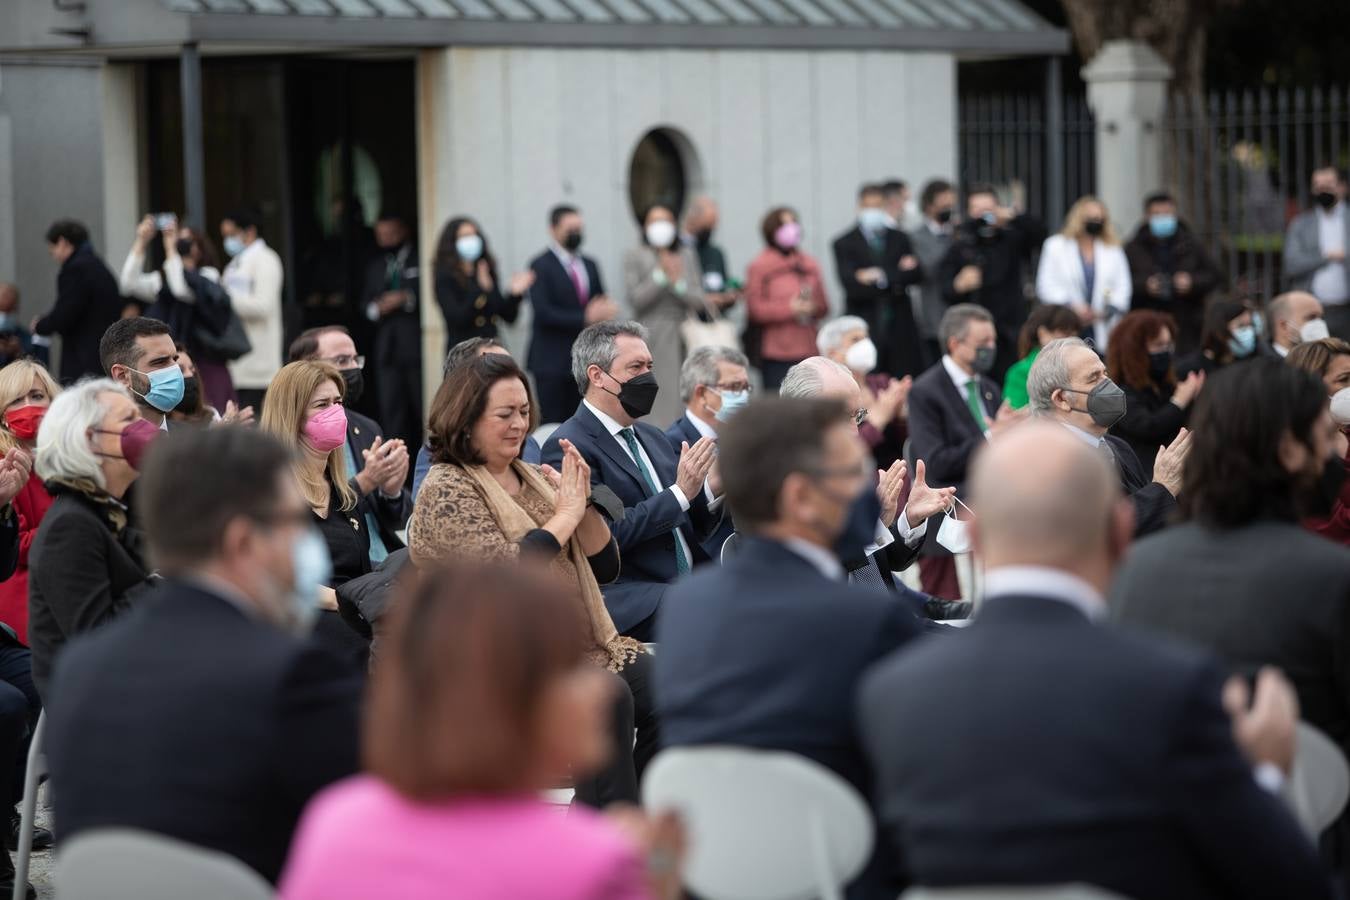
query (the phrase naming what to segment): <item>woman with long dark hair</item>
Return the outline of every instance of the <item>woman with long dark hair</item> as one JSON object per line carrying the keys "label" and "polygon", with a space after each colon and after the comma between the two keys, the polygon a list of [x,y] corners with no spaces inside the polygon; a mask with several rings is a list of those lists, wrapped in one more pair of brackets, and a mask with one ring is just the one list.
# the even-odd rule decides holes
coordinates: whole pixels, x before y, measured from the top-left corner
{"label": "woman with long dark hair", "polygon": [[1177,380],[1174,368],[1175,341],[1178,331],[1176,321],[1169,315],[1151,310],[1136,310],[1126,315],[1115,328],[1107,355],[1107,369],[1112,379],[1125,393],[1127,406],[1125,414],[1111,431],[1130,444],[1147,470],[1151,470],[1158,450],[1172,442],[1186,423],[1192,402],[1204,384],[1205,376],[1202,370],[1191,371],[1185,379]]}
{"label": "woman with long dark hair", "polygon": [[1251,305],[1242,301],[1228,298],[1214,298],[1205,308],[1201,338],[1201,349],[1178,360],[1176,367],[1178,377],[1184,378],[1194,371],[1203,371],[1206,377],[1233,363],[1253,358],[1258,354],[1258,336]]}
{"label": "woman with long dark hair", "polygon": [[471,218],[460,216],[451,219],[442,230],[438,240],[434,263],[434,291],[446,324],[446,350],[464,340],[476,337],[496,338],[500,322],[512,323],[516,320],[523,297],[533,283],[534,275],[528,271],[511,276],[503,293],[495,260],[480,226]]}

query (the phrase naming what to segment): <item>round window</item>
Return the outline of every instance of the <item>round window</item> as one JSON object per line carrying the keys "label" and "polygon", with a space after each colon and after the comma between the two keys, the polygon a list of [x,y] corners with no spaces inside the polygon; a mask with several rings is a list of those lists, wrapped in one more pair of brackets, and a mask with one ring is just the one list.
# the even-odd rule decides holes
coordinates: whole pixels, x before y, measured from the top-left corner
{"label": "round window", "polygon": [[629,173],[629,187],[630,201],[635,218],[640,222],[644,213],[651,207],[658,204],[670,208],[678,218],[686,201],[687,177],[684,157],[673,133],[665,129],[655,129],[645,135],[634,150]]}

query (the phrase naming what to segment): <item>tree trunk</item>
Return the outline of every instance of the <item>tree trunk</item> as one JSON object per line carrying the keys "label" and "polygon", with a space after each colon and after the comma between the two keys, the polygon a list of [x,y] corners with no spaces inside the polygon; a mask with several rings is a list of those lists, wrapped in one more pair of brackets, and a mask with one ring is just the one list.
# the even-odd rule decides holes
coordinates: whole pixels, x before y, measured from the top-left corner
{"label": "tree trunk", "polygon": [[1115,39],[1136,39],[1148,43],[1173,69],[1172,92],[1190,94],[1203,91],[1208,22],[1219,8],[1234,4],[1237,0],[1061,0],[1079,54],[1086,61],[1095,57],[1104,42]]}

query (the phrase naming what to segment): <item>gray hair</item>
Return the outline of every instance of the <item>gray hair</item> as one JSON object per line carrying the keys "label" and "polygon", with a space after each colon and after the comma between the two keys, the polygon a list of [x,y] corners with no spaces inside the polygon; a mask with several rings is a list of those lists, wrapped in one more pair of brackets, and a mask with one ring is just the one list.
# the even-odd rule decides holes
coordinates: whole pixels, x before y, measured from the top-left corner
{"label": "gray hair", "polygon": [[84,380],[65,390],[54,399],[42,420],[37,437],[35,468],[38,475],[47,483],[55,479],[70,481],[85,479],[91,480],[101,488],[106,488],[100,460],[93,450],[89,438],[90,430],[99,428],[110,408],[102,398],[106,394],[119,394],[131,401],[131,395],[122,385],[108,378],[94,378]]}
{"label": "gray hair", "polygon": [[981,321],[993,324],[994,320],[991,314],[984,307],[971,303],[962,303],[951,306],[943,315],[939,327],[939,337],[943,353],[947,353],[949,342],[953,339],[960,340],[964,339],[972,322]]}
{"label": "gray hair", "polygon": [[1055,339],[1042,347],[1030,370],[1027,381],[1027,390],[1031,414],[1038,416],[1052,415],[1054,411],[1051,401],[1051,396],[1055,390],[1067,387],[1070,380],[1067,358],[1070,350],[1076,348],[1090,349],[1084,340],[1077,337]]}
{"label": "gray hair", "polygon": [[820,396],[824,388],[823,371],[829,368],[833,369],[844,378],[852,383],[854,376],[849,369],[837,362],[821,356],[815,356],[806,359],[790,368],[786,374],[779,388],[779,395],[783,397],[796,398],[811,398]]}
{"label": "gray hair", "polygon": [[635,321],[609,320],[590,325],[581,332],[572,346],[571,357],[572,374],[580,392],[584,395],[589,387],[588,369],[592,365],[596,365],[606,372],[611,368],[617,355],[616,342],[619,336],[628,335],[646,342],[648,338],[648,330],[641,324]]}
{"label": "gray hair", "polygon": [[507,349],[503,343],[496,338],[488,337],[472,337],[459,342],[449,350],[443,364],[442,377],[446,378],[453,371],[473,360],[490,348],[496,348]]}
{"label": "gray hair", "polygon": [[697,386],[714,386],[718,379],[718,364],[723,362],[749,369],[749,361],[743,353],[733,348],[721,346],[704,346],[694,350],[685,361],[681,369],[679,385],[682,402],[688,404]]}
{"label": "gray hair", "polygon": [[869,324],[859,316],[845,315],[836,318],[824,324],[818,332],[816,343],[818,351],[822,356],[826,356],[831,352],[838,348],[844,336],[856,330],[861,330],[866,334],[870,333]]}

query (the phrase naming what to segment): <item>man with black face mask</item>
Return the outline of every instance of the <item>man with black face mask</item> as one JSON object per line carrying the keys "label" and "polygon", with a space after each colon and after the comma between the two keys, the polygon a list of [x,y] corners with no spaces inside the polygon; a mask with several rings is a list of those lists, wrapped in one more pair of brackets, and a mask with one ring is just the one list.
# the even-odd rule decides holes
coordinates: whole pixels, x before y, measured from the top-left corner
{"label": "man with black face mask", "polygon": [[[724,426],[719,438],[720,460],[727,486],[727,498],[741,534],[739,551],[720,567],[707,567],[671,589],[658,622],[654,689],[665,746],[725,744],[797,753],[830,768],[869,798],[872,792],[852,702],[863,671],[919,634],[919,623],[906,606],[881,589],[848,583],[840,558],[873,540],[878,505],[870,461],[846,405],[837,399],[780,397],[755,401]],[[848,897],[896,897],[903,886],[878,853],[849,890]]]}
{"label": "man with black face mask", "polygon": [[378,250],[367,266],[364,299],[365,315],[375,326],[374,359],[379,416],[389,435],[416,444],[422,437],[421,331],[419,305],[419,260],[407,223],[399,216],[385,212],[376,222],[374,232]]}
{"label": "man with black face mask", "polygon": [[939,267],[938,282],[949,304],[965,302],[979,304],[994,316],[997,333],[997,353],[991,376],[1001,384],[1006,371],[1017,359],[1017,345],[1020,329],[1029,312],[1023,269],[1033,251],[1041,246],[1045,237],[1045,227],[1035,218],[1000,205],[995,189],[988,185],[974,185],[967,190],[967,218],[957,228],[953,243]]}
{"label": "man with black face mask", "polygon": [[396,533],[405,527],[412,510],[411,496],[406,484],[410,463],[406,444],[399,438],[385,439],[380,424],[350,408],[360,400],[364,387],[363,369],[365,358],[357,354],[354,342],[345,327],[332,325],[308,329],[293,341],[289,349],[289,363],[304,360],[327,363],[338,370],[345,382],[344,403],[347,421],[346,462],[351,484],[359,499],[358,506],[366,520],[371,541],[370,554],[372,565],[378,567],[390,554],[404,546]]}
{"label": "man with black face mask", "polygon": [[691,446],[685,443],[677,457],[663,431],[639,420],[650,412],[658,390],[644,327],[636,322],[610,321],[595,324],[582,331],[572,349],[572,368],[576,386],[584,396],[574,415],[555,430],[543,446],[542,462],[560,470],[563,453],[561,441],[571,441],[591,468],[592,484],[605,486],[623,503],[623,514],[610,523],[624,563],[617,582],[603,589],[606,605],[620,633],[650,643],[655,617],[669,584],[709,558],[701,546],[719,528],[722,518],[720,481],[715,466],[716,444],[705,436]]}
{"label": "man with black face mask", "polygon": [[1174,441],[1157,453],[1151,477],[1147,475],[1136,453],[1125,440],[1106,432],[1126,414],[1125,392],[1109,378],[1101,358],[1080,338],[1061,338],[1043,347],[1028,375],[1029,407],[1033,415],[1061,423],[1078,437],[1110,459],[1120,476],[1122,490],[1134,503],[1136,538],[1166,527],[1182,488],[1182,470],[1190,445],[1190,433],[1184,427]]}
{"label": "man with black face mask", "polygon": [[1350,268],[1347,264],[1347,252],[1350,248],[1350,205],[1346,204],[1347,186],[1345,173],[1332,164],[1317,168],[1312,174],[1311,189],[1314,206],[1294,218],[1289,225],[1283,252],[1283,270],[1290,289],[1310,292],[1321,302],[1330,334],[1350,341]]}
{"label": "man with black face mask", "polygon": [[908,235],[924,275],[920,285],[920,306],[918,315],[925,367],[930,367],[942,357],[944,351],[939,342],[939,330],[942,317],[949,305],[939,284],[937,274],[940,266],[952,244],[956,222],[956,191],[946,180],[935,179],[924,185],[920,197],[920,204],[923,216],[923,223]]}

